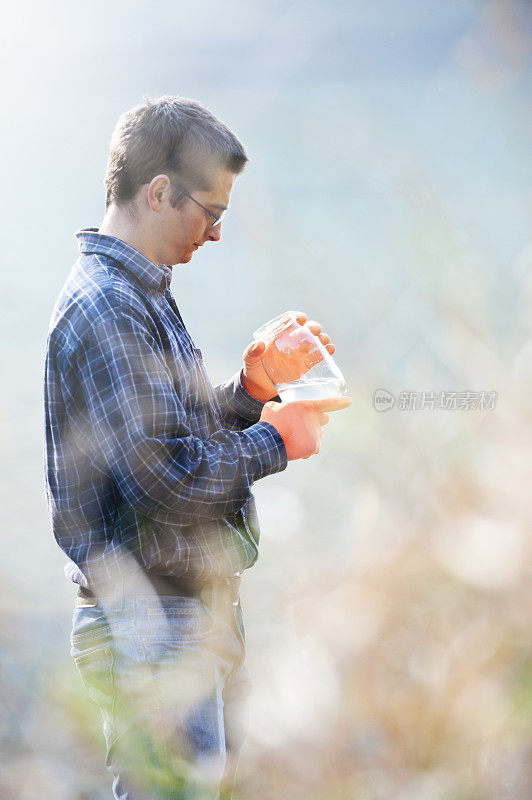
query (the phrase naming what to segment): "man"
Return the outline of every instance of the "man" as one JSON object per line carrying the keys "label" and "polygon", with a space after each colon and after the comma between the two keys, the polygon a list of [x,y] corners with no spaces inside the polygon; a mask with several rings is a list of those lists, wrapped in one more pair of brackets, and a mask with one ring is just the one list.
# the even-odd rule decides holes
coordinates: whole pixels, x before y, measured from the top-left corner
{"label": "man", "polygon": [[[244,635],[238,590],[241,572],[257,560],[259,534],[251,488],[255,480],[284,469],[289,461],[318,453],[327,410],[348,406],[349,399],[283,404],[271,401],[277,394],[262,365],[263,343],[251,343],[245,350],[243,367],[229,382],[213,388],[169,289],[173,265],[189,262],[197,248],[221,238],[221,219],[228,206],[236,177],[248,159],[237,137],[201,104],[184,98],[164,97],[138,106],[120,117],[112,138],[106,176],[106,213],[100,228],[78,232],[81,254],[59,296],[52,315],[47,348],[45,386],[47,492],[54,536],[69,558],[65,573],[78,587],[72,634],[72,655],[90,693],[101,709],[115,799],[230,797],[238,755],[244,735],[249,676],[244,665]],[[332,353],[334,348],[318,323],[307,323]]]}

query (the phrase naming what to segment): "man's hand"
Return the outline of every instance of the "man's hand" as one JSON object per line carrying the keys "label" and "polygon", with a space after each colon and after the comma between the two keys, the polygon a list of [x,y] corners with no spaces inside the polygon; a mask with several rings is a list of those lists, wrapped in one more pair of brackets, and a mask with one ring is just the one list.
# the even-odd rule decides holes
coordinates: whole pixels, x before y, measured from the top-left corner
{"label": "man's hand", "polygon": [[321,398],[314,401],[297,401],[286,403],[267,402],[262,411],[260,420],[272,424],[277,430],[283,439],[289,461],[302,458],[306,459],[319,452],[323,433],[322,428],[329,420],[328,411],[333,411],[348,407],[352,400],[348,397]]}
{"label": "man's hand", "polygon": [[[267,374],[262,363],[262,357],[266,349],[264,342],[254,341],[248,345],[243,354],[243,362],[242,381],[247,392],[256,399],[262,402],[270,400],[277,395],[277,390]],[[300,325],[306,324],[310,331],[319,338],[330,354],[335,353],[335,346],[330,342],[330,338],[322,329],[322,325],[315,321],[308,321],[307,315],[303,312],[298,312],[296,318]],[[288,377],[287,381],[291,379],[296,380],[300,375],[296,375],[292,378]]]}

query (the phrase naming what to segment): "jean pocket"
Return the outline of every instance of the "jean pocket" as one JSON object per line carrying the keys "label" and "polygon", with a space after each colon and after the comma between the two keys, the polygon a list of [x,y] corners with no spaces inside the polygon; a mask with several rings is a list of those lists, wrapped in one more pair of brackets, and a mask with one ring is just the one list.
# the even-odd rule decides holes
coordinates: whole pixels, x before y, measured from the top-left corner
{"label": "jean pocket", "polygon": [[111,627],[105,620],[105,616],[101,613],[97,615],[92,607],[91,609],[82,609],[83,614],[78,614],[79,609],[76,609],[71,637],[71,646],[70,653],[83,678],[87,673],[99,670],[104,673],[112,667],[112,652],[111,645],[113,640]]}
{"label": "jean pocket", "polygon": [[113,655],[112,648],[108,645],[99,644],[97,646],[82,650],[73,647],[72,656],[74,661],[83,678],[97,678],[97,684],[108,683],[112,680]]}
{"label": "jean pocket", "polygon": [[198,598],[170,597],[161,597],[149,606],[147,616],[140,632],[145,657],[148,662],[158,664],[174,651],[182,647],[201,647],[212,633],[215,623],[213,616]]}
{"label": "jean pocket", "polygon": [[147,609],[147,614],[148,618],[164,617],[174,617],[193,618],[198,616],[198,611],[202,609],[203,604],[199,598],[186,596],[161,596],[149,602]]}
{"label": "jean pocket", "polygon": [[109,631],[109,627],[108,620],[102,606],[89,606],[85,607],[76,607],[73,612],[71,642],[81,641],[85,639],[97,638],[99,634]]}
{"label": "jean pocket", "polygon": [[73,615],[71,641],[72,649],[78,648],[83,649],[87,647],[96,646],[100,643],[110,643],[115,638],[120,638],[132,630],[132,624],[126,615],[105,609],[100,605],[93,607],[75,607]]}

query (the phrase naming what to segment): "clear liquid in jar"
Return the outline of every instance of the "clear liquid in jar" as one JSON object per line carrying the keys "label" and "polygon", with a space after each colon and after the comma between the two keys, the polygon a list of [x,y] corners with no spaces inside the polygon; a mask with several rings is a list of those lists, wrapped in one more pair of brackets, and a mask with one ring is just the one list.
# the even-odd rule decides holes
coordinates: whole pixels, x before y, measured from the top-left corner
{"label": "clear liquid in jar", "polygon": [[314,400],[329,397],[334,397],[342,395],[345,391],[345,385],[343,381],[338,379],[310,379],[286,384],[278,384],[277,389],[280,399],[284,402],[290,402],[304,400]]}

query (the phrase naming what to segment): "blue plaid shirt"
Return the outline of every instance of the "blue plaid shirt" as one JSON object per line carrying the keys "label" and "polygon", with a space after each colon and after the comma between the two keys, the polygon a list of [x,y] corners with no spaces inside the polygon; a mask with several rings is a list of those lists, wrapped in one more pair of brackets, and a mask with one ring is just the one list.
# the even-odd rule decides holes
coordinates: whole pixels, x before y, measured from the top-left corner
{"label": "blue plaid shirt", "polygon": [[47,495],[54,537],[69,559],[65,571],[72,581],[91,588],[115,582],[131,565],[161,576],[204,578],[230,575],[251,566],[257,560],[259,530],[251,487],[255,480],[287,468],[286,451],[281,437],[272,425],[258,421],[263,405],[244,390],[239,372],[226,383],[212,387],[200,355],[185,327],[170,290],[171,268],[153,263],[127,243],[88,228],[77,233],[81,253],[53,309],[48,338],[45,371],[45,406]]}

